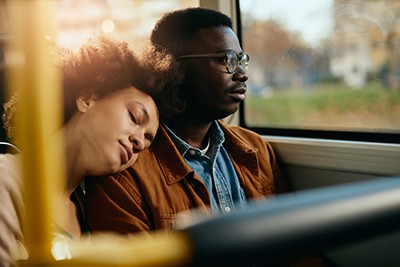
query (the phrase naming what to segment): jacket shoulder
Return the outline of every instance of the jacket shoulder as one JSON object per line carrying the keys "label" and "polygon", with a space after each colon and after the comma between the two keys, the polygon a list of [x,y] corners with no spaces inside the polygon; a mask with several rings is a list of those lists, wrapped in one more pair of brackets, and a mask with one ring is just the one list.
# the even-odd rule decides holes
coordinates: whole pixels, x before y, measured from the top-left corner
{"label": "jacket shoulder", "polygon": [[265,144],[267,142],[263,137],[256,133],[252,131],[242,127],[234,125],[230,125],[222,122],[219,122],[221,127],[226,135],[229,136],[229,135],[239,139],[246,143],[259,145],[261,143]]}

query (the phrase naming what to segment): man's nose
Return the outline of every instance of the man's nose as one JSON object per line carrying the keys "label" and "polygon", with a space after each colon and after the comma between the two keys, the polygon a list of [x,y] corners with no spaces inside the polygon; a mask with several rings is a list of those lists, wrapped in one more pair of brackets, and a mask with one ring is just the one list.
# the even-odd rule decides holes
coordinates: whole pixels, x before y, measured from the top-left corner
{"label": "man's nose", "polygon": [[246,82],[249,78],[249,76],[246,70],[240,65],[238,65],[234,74],[234,79],[237,80],[244,82]]}

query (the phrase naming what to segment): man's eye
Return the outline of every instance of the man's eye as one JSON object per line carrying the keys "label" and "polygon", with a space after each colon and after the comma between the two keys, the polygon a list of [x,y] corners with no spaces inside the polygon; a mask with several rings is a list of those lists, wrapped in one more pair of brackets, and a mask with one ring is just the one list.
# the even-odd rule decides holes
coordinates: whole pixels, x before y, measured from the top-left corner
{"label": "man's eye", "polygon": [[217,60],[215,61],[222,63],[226,63],[226,58],[224,57],[220,57],[215,59]]}

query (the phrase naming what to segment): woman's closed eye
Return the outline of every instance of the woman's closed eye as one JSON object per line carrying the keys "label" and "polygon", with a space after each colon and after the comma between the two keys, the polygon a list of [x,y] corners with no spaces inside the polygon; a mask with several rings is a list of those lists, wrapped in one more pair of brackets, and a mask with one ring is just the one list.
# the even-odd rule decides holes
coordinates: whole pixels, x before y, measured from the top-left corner
{"label": "woman's closed eye", "polygon": [[130,118],[131,119],[133,123],[138,124],[138,121],[135,115],[136,114],[134,114],[129,110],[128,110]]}

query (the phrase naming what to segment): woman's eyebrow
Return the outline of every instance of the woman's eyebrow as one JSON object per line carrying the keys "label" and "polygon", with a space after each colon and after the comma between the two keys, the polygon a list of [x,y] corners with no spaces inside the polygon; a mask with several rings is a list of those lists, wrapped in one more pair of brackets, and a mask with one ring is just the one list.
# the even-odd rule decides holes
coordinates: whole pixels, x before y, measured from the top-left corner
{"label": "woman's eyebrow", "polygon": [[155,137],[151,134],[150,133],[146,133],[145,136],[145,138],[149,140],[150,142],[151,143],[152,143]]}

